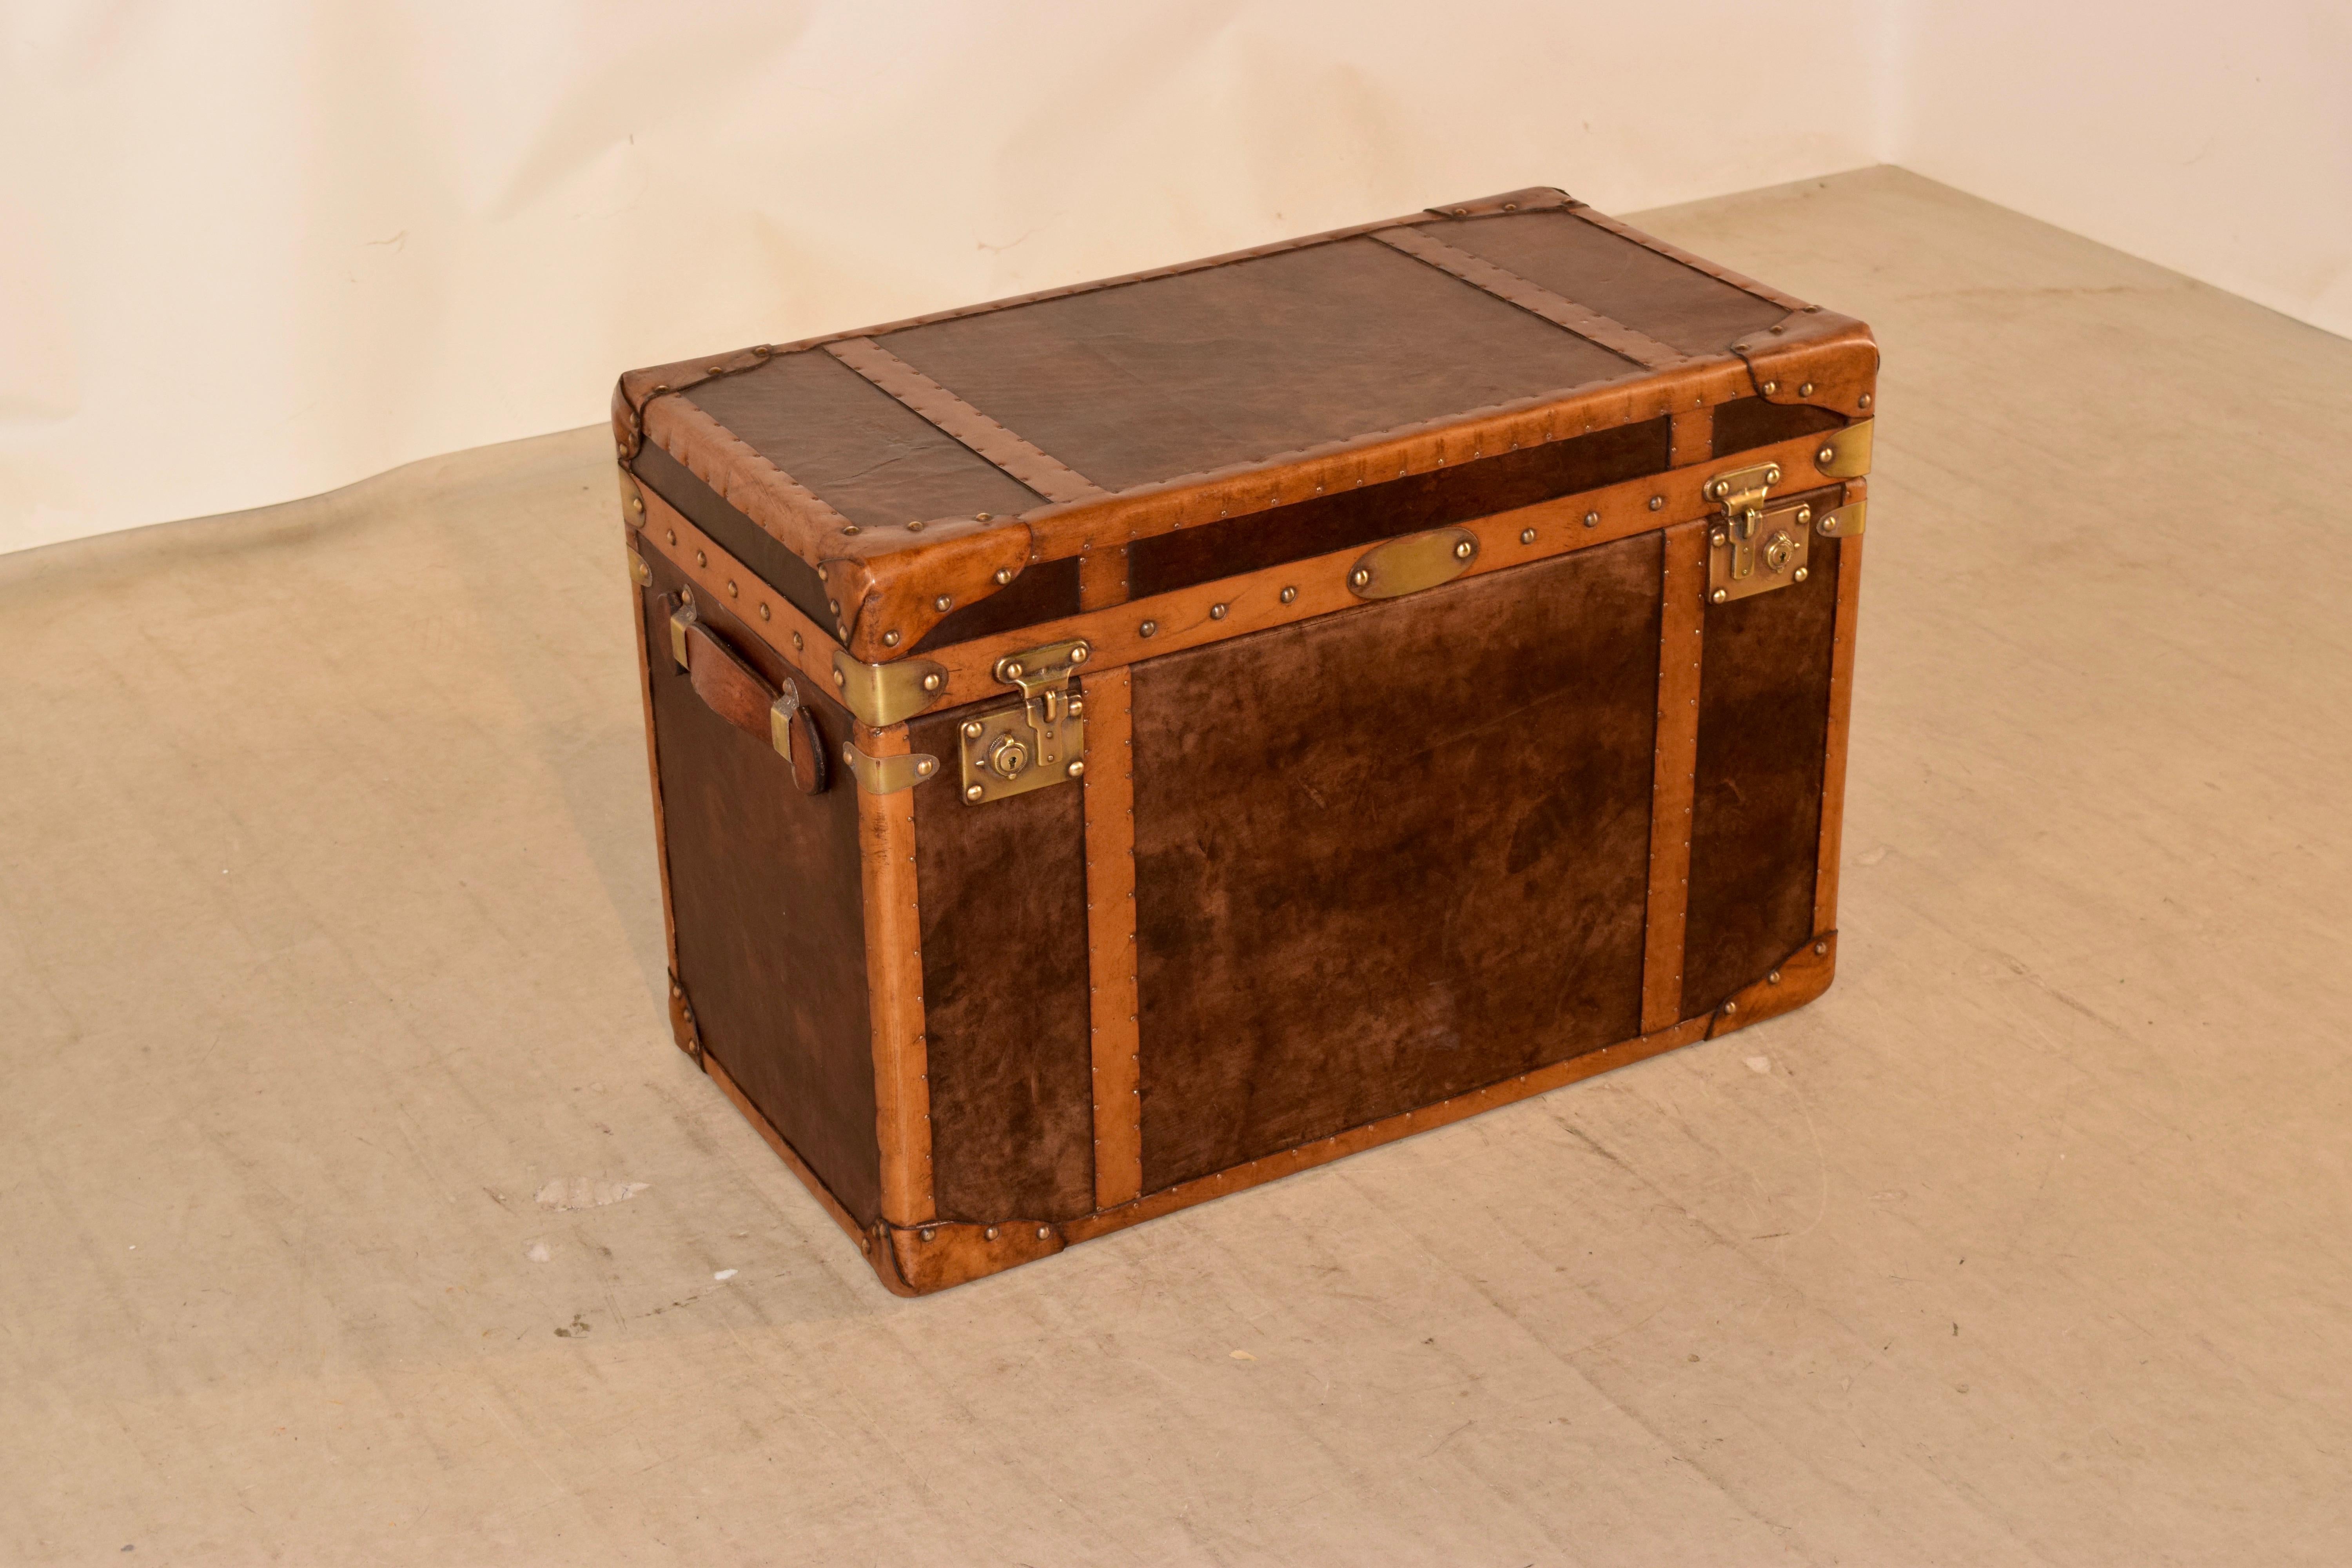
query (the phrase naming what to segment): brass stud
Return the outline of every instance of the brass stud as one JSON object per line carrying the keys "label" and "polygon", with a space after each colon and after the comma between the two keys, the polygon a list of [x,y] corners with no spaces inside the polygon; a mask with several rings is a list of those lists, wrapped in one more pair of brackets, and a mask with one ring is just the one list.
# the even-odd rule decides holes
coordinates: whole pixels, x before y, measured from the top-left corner
{"label": "brass stud", "polygon": [[1083,699],[1077,698],[1073,698],[1068,704],[1068,713],[1073,718],[1083,717],[1086,710]]}
{"label": "brass stud", "polygon": [[1810,505],[1801,505],[1797,510],[1794,521],[1800,525],[1807,524],[1811,521],[1812,515]]}
{"label": "brass stud", "polygon": [[1859,395],[1857,402],[1857,406],[1864,409],[1869,408],[1873,402],[1873,395],[1866,392]]}
{"label": "brass stud", "polygon": [[1159,628],[1155,620],[1147,619],[1140,624],[1138,629],[1139,636],[1148,638],[1155,635]]}
{"label": "brass stud", "polygon": [[1735,1015],[1738,1010],[1736,1002],[1727,1002],[1723,1005],[1722,1011],[1724,1016],[1728,1016]]}
{"label": "brass stud", "polygon": [[1280,602],[1286,605],[1295,602],[1297,595],[1297,589],[1294,586],[1285,586],[1279,594]]}
{"label": "brass stud", "polygon": [[844,672],[837,668],[833,671],[832,678],[837,688],[845,687],[845,678]]}
{"label": "brass stud", "polygon": [[1583,526],[1589,529],[1597,527],[1601,520],[1601,515],[1597,510],[1589,510],[1584,516],[1582,520]]}
{"label": "brass stud", "polygon": [[698,567],[708,567],[708,563],[707,552],[698,549],[696,552],[696,557]]}
{"label": "brass stud", "polygon": [[936,597],[933,602],[935,611],[945,613],[951,608],[953,601],[951,595],[942,595]]}
{"label": "brass stud", "polygon": [[1792,580],[1797,583],[1805,582],[1809,576],[1809,569],[1800,565],[1792,574]]}
{"label": "brass stud", "polygon": [[1024,673],[1024,668],[1023,664],[1015,660],[1006,662],[1003,678],[1006,679],[1016,679]]}
{"label": "brass stud", "polygon": [[933,771],[936,765],[935,759],[925,757],[919,760],[916,764],[917,776],[929,776]]}
{"label": "brass stud", "polygon": [[1037,1237],[1041,1241],[1048,1239],[1050,1236],[1049,1228],[1042,1226],[1037,1229]]}
{"label": "brass stud", "polygon": [[962,733],[966,739],[977,739],[983,733],[983,725],[977,720],[966,721],[962,727]]}
{"label": "brass stud", "polygon": [[1213,605],[1210,610],[1210,616],[1213,620],[1222,620],[1225,618],[1228,613],[1228,605],[1221,603]]}
{"label": "brass stud", "polygon": [[836,632],[839,638],[845,642],[849,637],[849,629],[845,622],[836,624]]}
{"label": "brass stud", "polygon": [[1654,495],[1649,499],[1648,509],[1654,512],[1662,510],[1664,504],[1664,498],[1661,495]]}
{"label": "brass stud", "polygon": [[1769,984],[1778,985],[1781,980],[1781,972],[1776,969],[1769,973],[1767,979]]}
{"label": "brass stud", "polygon": [[795,651],[802,650],[804,647],[803,636],[800,632],[794,631],[792,635],[792,645]]}
{"label": "brass stud", "polygon": [[944,683],[940,674],[934,672],[924,676],[921,682],[922,689],[928,692],[937,692]]}
{"label": "brass stud", "polygon": [[856,753],[856,747],[851,743],[845,742],[843,750],[843,759],[845,763],[854,765]]}
{"label": "brass stud", "polygon": [[764,623],[772,619],[772,613],[770,605],[763,602],[758,605],[758,615]]}
{"label": "brass stud", "polygon": [[838,601],[828,599],[828,605],[829,611],[835,616],[839,616],[841,607]]}
{"label": "brass stud", "polygon": [[1084,770],[1083,761],[1073,760],[1067,766],[1066,772],[1067,776],[1075,779],[1082,776]]}
{"label": "brass stud", "polygon": [[680,595],[683,601],[689,604],[694,603],[694,594],[691,586],[685,586],[680,589]]}
{"label": "brass stud", "polygon": [[1824,465],[1833,460],[1836,455],[1836,451],[1833,446],[1825,445],[1818,452],[1816,456],[1817,463]]}
{"label": "brass stud", "polygon": [[921,1242],[929,1243],[934,1239],[935,1232],[932,1227],[924,1227],[919,1232]]}
{"label": "brass stud", "polygon": [[1778,463],[1767,465],[1766,475],[1766,480],[1768,484],[1776,484],[1780,482],[1782,477],[1782,472]]}
{"label": "brass stud", "polygon": [[666,531],[667,542],[675,547],[677,542],[675,529]]}
{"label": "brass stud", "polygon": [[1084,641],[1072,647],[1069,658],[1073,664],[1085,662],[1090,654],[1090,647]]}
{"label": "brass stud", "polygon": [[1717,548],[1725,547],[1728,543],[1727,534],[1723,530],[1717,530],[1710,532],[1709,540],[1711,546]]}
{"label": "brass stud", "polygon": [[1801,384],[1799,390],[1799,396],[1811,396],[1815,389],[1814,384],[1808,382]]}
{"label": "brass stud", "polygon": [[1465,540],[1455,544],[1454,553],[1458,559],[1468,560],[1475,553],[1476,546],[1475,541]]}
{"label": "brass stud", "polygon": [[983,522],[992,521],[992,514],[985,511],[975,512],[975,520]]}
{"label": "brass stud", "polygon": [[740,596],[739,586],[735,580],[730,579],[726,582],[726,590],[730,597]]}
{"label": "brass stud", "polygon": [[976,784],[967,787],[963,795],[968,802],[977,803],[983,799],[985,793],[983,786]]}
{"label": "brass stud", "polygon": [[1354,586],[1363,586],[1369,583],[1370,574],[1368,569],[1359,567],[1351,574],[1350,582]]}
{"label": "brass stud", "polygon": [[911,520],[904,525],[906,531],[917,532],[921,531],[926,524],[920,520]]}
{"label": "brass stud", "polygon": [[1014,574],[1011,568],[1001,568],[994,574],[993,580],[1000,585],[1009,584],[1013,580]]}
{"label": "brass stud", "polygon": [[1710,595],[1711,602],[1720,604],[1727,602],[1728,597],[1727,591],[1722,588],[1716,588]]}
{"label": "brass stud", "polygon": [[723,366],[715,364],[707,367],[706,374],[715,376],[726,374]]}
{"label": "brass stud", "polygon": [[1514,203],[1504,203],[1502,210],[1506,212],[1511,212],[1516,211],[1517,207],[1517,204]]}
{"label": "brass stud", "polygon": [[1819,942],[1814,944],[1813,950],[1816,955],[1825,955],[1827,951],[1827,942]]}
{"label": "brass stud", "polygon": [[859,526],[855,524],[847,524],[841,531],[844,535],[857,535],[861,531]]}
{"label": "brass stud", "polygon": [[999,1232],[997,1226],[991,1226],[986,1228],[985,1238],[991,1241],[997,1239]]}
{"label": "brass stud", "polygon": [[1777,380],[1771,380],[1768,379],[1761,384],[1760,391],[1768,397],[1777,393],[1779,386]]}
{"label": "brass stud", "polygon": [[829,568],[821,563],[817,568],[816,574],[821,582],[829,581]]}
{"label": "brass stud", "polygon": [[1531,545],[1537,539],[1537,531],[1532,528],[1523,529],[1519,536],[1519,542],[1524,545]]}
{"label": "brass stud", "polygon": [[885,647],[896,647],[901,639],[901,634],[896,630],[887,630],[883,634],[882,641]]}

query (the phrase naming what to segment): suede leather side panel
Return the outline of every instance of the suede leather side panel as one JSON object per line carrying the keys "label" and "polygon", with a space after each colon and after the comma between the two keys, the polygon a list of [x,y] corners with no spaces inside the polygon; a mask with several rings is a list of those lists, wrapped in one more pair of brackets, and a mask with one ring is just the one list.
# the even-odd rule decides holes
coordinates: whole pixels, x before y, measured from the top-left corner
{"label": "suede leather side panel", "polygon": [[[711,711],[674,661],[667,614],[684,578],[657,553],[646,552],[654,582],[640,596],[679,966],[705,1048],[854,1217],[868,1226],[879,1217],[879,1153],[866,960],[856,790],[845,775],[813,797],[794,788],[789,763],[772,748]],[[737,619],[709,605],[704,619],[773,683],[786,669]],[[827,746],[835,748],[851,735],[851,717],[804,677],[796,685]]]}
{"label": "suede leather side panel", "polygon": [[1652,533],[1136,666],[1133,737],[1144,1189],[1152,1191],[1464,1092],[1639,1034],[1659,637],[1660,541]]}
{"label": "suede leather side panel", "polygon": [[1839,566],[1838,543],[1816,536],[1811,544],[1809,581],[1706,610],[1682,1014],[1705,1015],[1763,974],[1811,937]]}
{"label": "suede leather side panel", "polygon": [[1094,1208],[1092,1070],[1082,791],[1076,783],[1055,784],[971,807],[961,800],[957,726],[973,709],[914,720],[908,735],[912,750],[940,758],[942,775],[915,788],[917,862],[934,1181],[938,1215],[943,1220],[1063,1219]]}

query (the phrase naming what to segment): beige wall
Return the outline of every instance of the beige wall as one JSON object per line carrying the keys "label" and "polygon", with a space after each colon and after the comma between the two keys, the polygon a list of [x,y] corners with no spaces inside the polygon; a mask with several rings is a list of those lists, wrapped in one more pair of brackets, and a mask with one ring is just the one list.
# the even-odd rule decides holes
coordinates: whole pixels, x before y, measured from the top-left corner
{"label": "beige wall", "polygon": [[2346,0],[1901,0],[1895,5],[1896,79],[1886,154],[1907,168],[2230,290],[2341,335],[2352,336],[2352,5]]}
{"label": "beige wall", "polygon": [[2352,52],[2339,6],[2262,0],[2225,8],[2015,0],[1692,0],[1667,8],[1590,0],[1120,0],[1119,5],[716,0],[660,5],[515,1],[131,5],[16,0],[0,18],[0,550],[312,494],[423,456],[595,421],[618,368],[967,302],[1529,183],[1558,183],[1610,209],[1631,210],[1892,160],[2348,332],[2352,157],[2346,120]]}

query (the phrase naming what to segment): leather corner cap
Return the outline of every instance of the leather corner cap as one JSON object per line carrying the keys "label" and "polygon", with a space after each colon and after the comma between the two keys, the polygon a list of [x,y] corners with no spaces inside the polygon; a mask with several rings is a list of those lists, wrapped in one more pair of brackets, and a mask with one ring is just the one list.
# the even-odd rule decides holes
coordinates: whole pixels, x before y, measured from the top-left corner
{"label": "leather corner cap", "polygon": [[1556,210],[1585,205],[1555,187],[1528,187],[1476,199],[1437,205],[1425,210],[1441,216],[1456,218],[1491,216],[1517,211]]}
{"label": "leather corner cap", "polygon": [[910,1297],[928,1294],[1059,1252],[1066,1245],[1058,1228],[1042,1222],[1010,1220],[994,1225],[940,1223],[905,1228],[884,1221],[875,1226],[868,1255],[882,1282],[895,1294]]}
{"label": "leather corner cap", "polygon": [[1747,333],[1729,346],[1748,365],[1759,395],[1774,403],[1812,405],[1854,417],[1872,414],[1880,354],[1870,328],[1854,319],[1824,310],[1796,311],[1767,330]]}
{"label": "leather corner cap", "polygon": [[961,519],[962,530],[932,534],[908,533],[904,527],[877,530],[857,541],[858,551],[829,558],[821,565],[830,603],[838,605],[839,625],[848,628],[842,639],[854,658],[875,664],[904,656],[948,615],[992,595],[1017,577],[1028,563],[1033,542],[1028,525],[1014,519],[983,524]]}
{"label": "leather corner cap", "polygon": [[1797,1008],[1824,994],[1834,978],[1838,935],[1834,930],[1818,933],[1757,982],[1750,984],[1717,1008],[1706,1036],[1710,1040]]}

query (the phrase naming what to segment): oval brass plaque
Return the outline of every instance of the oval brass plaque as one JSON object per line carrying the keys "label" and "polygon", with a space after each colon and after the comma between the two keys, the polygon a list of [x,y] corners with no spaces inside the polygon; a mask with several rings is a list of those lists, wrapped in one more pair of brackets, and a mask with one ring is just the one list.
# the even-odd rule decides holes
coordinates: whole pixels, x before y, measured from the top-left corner
{"label": "oval brass plaque", "polygon": [[1480,548],[1477,535],[1465,529],[1450,528],[1390,540],[1368,551],[1350,567],[1347,581],[1350,591],[1362,599],[1382,599],[1405,595],[1446,583],[1466,572],[1475,563]]}

